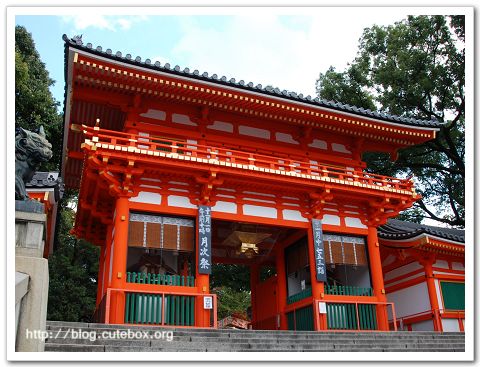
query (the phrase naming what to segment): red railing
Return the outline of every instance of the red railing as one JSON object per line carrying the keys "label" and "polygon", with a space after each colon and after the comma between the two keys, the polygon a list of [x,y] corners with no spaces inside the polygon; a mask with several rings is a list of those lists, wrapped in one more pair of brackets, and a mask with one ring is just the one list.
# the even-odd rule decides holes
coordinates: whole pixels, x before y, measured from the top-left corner
{"label": "red railing", "polygon": [[[397,326],[400,330],[403,330],[405,326],[411,325],[423,321],[428,320],[432,320],[435,326],[436,319],[440,320],[440,325],[437,325],[437,331],[442,331],[443,327],[441,324],[441,318],[457,319],[460,326],[459,327],[460,331],[463,331],[463,321],[462,321],[465,317],[465,311],[454,310],[440,309],[432,309],[396,318],[396,322]],[[393,320],[389,320],[389,324],[393,324]]]}
{"label": "red railing", "polygon": [[100,144],[100,148],[151,155],[159,155],[165,157],[246,169],[319,180],[336,183],[347,184],[355,186],[381,189],[389,189],[407,191],[410,195],[413,191],[413,181],[406,179],[401,179],[325,164],[320,164],[313,162],[305,162],[230,149],[197,144],[160,137],[146,136],[103,129],[82,125],[82,130],[87,139],[94,144]]}
{"label": "red railing", "polygon": [[[126,293],[134,293],[154,295],[161,295],[161,322],[153,325],[156,326],[173,327],[177,328],[186,327],[190,328],[197,327],[205,328],[206,327],[211,327],[216,329],[218,327],[217,312],[217,298],[216,294],[181,292],[159,291],[150,291],[126,289],[108,288],[105,297],[105,303],[104,320],[105,324],[110,324],[110,309],[112,292],[120,293],[124,295]],[[194,297],[198,298],[197,302],[202,302],[203,305],[203,297],[208,296],[212,297],[213,301],[213,308],[211,309],[210,326],[197,326],[193,325],[189,326],[174,325],[170,325],[165,322],[165,296],[179,296]]]}
{"label": "red railing", "polygon": [[[320,303],[331,304],[355,304],[356,322],[356,329],[330,329],[325,326],[324,330],[332,332],[346,332],[350,331],[359,332],[357,331],[366,332],[371,332],[379,330],[373,330],[365,329],[361,327],[360,322],[359,305],[370,305],[383,306],[387,307],[390,306],[392,311],[392,315],[394,322],[392,323],[393,331],[397,331],[396,315],[394,303],[390,302],[364,301],[346,301],[318,300],[314,300],[314,316],[315,314],[314,320],[316,323],[316,329],[319,330],[321,329],[320,322]],[[385,309],[385,315],[387,314]]]}

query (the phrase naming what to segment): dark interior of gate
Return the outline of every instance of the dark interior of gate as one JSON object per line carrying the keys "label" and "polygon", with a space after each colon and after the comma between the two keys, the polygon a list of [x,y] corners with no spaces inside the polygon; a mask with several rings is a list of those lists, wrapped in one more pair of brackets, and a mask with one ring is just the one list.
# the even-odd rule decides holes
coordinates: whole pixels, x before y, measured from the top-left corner
{"label": "dark interior of gate", "polygon": [[[312,281],[308,241],[308,233],[306,229],[217,220],[212,221],[212,264],[239,264],[247,266],[250,270],[251,308],[248,312],[252,329],[276,330],[280,328],[279,310],[284,308],[290,330],[314,330],[314,323],[312,299]],[[325,293],[340,296],[372,296],[372,292],[365,238],[325,233],[323,239],[326,260],[327,278],[325,285]],[[265,268],[271,269],[270,276],[265,278]],[[334,328],[337,321],[332,319],[329,324]],[[336,312],[343,315],[347,310],[342,309]],[[331,314],[335,314],[335,310],[331,310]]]}

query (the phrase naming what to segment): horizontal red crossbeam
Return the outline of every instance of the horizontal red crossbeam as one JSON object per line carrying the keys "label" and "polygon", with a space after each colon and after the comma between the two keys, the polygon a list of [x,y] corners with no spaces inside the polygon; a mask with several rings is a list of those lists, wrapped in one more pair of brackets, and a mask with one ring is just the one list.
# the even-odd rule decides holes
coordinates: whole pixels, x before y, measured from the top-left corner
{"label": "horizontal red crossbeam", "polygon": [[268,173],[292,177],[346,185],[354,187],[378,190],[416,197],[412,181],[364,172],[347,168],[312,162],[304,162],[253,153],[249,153],[231,149],[197,144],[159,137],[153,137],[102,129],[82,125],[83,132],[86,137],[84,144],[90,145],[95,150],[99,148],[114,152],[140,154],[146,156],[163,158],[201,163],[212,166],[234,168],[262,173]]}

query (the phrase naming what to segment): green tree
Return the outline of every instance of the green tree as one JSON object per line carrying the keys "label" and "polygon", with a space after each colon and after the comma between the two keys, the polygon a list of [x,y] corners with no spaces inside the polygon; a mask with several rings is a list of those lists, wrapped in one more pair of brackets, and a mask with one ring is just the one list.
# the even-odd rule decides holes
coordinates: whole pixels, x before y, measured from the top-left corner
{"label": "green tree", "polygon": [[[83,321],[90,321],[95,309],[98,261],[98,249],[85,241],[74,238],[70,233],[73,226],[75,213],[69,206],[76,195],[75,191],[66,192],[60,204],[56,232],[54,251],[49,258],[49,297],[47,315],[49,320]],[[15,126],[35,131],[43,124],[48,140],[53,143],[53,158],[41,167],[42,170],[58,170],[61,159],[62,145],[57,143],[62,141],[62,116],[57,110],[59,103],[55,101],[49,89],[54,83],[40,58],[31,35],[23,26],[16,26],[15,31]]]}
{"label": "green tree", "polygon": [[251,296],[249,291],[237,291],[227,286],[216,288],[212,289],[217,295],[218,299],[218,303],[217,308],[218,308],[217,315],[220,320],[228,316],[233,316],[231,315],[240,316],[243,318],[247,318],[247,310],[251,303]]}
{"label": "green tree", "polygon": [[95,308],[97,285],[98,259],[99,255],[98,248],[83,240],[79,240],[69,233],[74,223],[75,211],[68,207],[72,193],[67,193],[67,200],[62,201],[57,227],[58,232],[55,250],[49,257],[49,294],[47,314],[47,319],[53,320],[91,322]]}
{"label": "green tree", "polygon": [[[21,127],[32,131],[36,131],[43,124],[47,138],[51,142],[62,142],[62,116],[58,113],[57,108],[59,104],[53,97],[49,89],[54,83],[40,58],[35,46],[32,36],[23,26],[16,26],[15,31],[15,124],[16,128]],[[52,144],[53,148],[53,158],[42,166],[42,170],[58,170],[61,160],[62,148],[62,144]]]}
{"label": "green tree", "polygon": [[223,287],[227,287],[236,292],[250,291],[250,270],[248,266],[235,264],[214,264],[212,267],[212,272],[210,280],[210,284],[212,288]]}
{"label": "green tree", "polygon": [[357,56],[344,72],[336,72],[332,66],[317,79],[317,93],[320,98],[333,100],[373,110],[382,110],[396,115],[421,119],[437,119],[442,125],[435,138],[423,144],[399,150],[398,160],[391,162],[388,155],[369,152],[362,157],[367,163],[367,169],[372,172],[388,175],[414,175],[419,191],[423,198],[403,214],[403,218],[419,221],[421,216],[454,226],[464,226],[465,146],[464,140],[465,124],[465,100],[464,96],[465,74],[465,29],[463,16],[411,16],[407,19],[386,27],[375,25],[365,30],[359,42],[359,50]]}

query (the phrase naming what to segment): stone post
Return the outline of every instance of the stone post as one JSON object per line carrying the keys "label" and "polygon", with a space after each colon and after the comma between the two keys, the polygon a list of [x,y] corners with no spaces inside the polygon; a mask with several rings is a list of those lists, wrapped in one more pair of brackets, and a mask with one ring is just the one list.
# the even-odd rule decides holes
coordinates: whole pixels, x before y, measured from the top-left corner
{"label": "stone post", "polygon": [[16,252],[15,260],[16,280],[16,303],[17,329],[15,350],[19,352],[40,352],[44,351],[45,342],[39,336],[40,332],[46,331],[46,323],[49,277],[47,260],[43,258],[43,253],[45,237],[45,229],[46,215],[37,213],[15,211]]}

